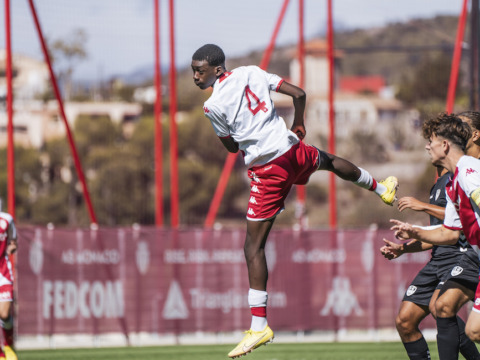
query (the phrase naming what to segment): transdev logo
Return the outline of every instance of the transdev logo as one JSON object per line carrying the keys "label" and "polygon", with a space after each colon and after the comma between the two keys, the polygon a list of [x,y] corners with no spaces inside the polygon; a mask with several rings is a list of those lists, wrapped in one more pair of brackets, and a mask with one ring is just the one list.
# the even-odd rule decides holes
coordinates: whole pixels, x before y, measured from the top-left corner
{"label": "transdev logo", "polygon": [[177,281],[173,280],[170,285],[170,286],[163,310],[163,319],[167,320],[182,319],[187,319],[189,316],[189,312],[182,293],[181,287]]}

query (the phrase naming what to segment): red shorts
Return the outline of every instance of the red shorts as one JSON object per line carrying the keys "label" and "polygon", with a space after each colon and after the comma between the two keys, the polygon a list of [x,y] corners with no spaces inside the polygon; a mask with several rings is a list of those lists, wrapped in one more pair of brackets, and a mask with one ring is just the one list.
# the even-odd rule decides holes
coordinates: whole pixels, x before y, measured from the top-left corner
{"label": "red shorts", "polygon": [[319,163],[319,150],[313,146],[300,142],[293,146],[284,154],[266,164],[252,167],[248,171],[248,175],[251,180],[250,185],[251,189],[247,214],[247,220],[259,221],[266,220],[274,217],[284,210],[284,202],[293,184],[302,185],[307,183],[311,174],[317,170]]}
{"label": "red shorts", "polygon": [[480,313],[480,282],[477,286],[475,296],[474,302],[474,306],[473,306],[472,310]]}

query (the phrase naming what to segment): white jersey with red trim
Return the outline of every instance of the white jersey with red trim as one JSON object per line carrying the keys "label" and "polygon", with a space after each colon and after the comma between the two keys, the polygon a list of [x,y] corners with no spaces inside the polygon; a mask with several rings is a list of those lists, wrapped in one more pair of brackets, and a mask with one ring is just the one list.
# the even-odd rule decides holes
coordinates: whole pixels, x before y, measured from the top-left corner
{"label": "white jersey with red trim", "polygon": [[473,200],[471,199],[471,195],[476,189],[480,188],[480,160],[467,155],[461,157],[457,164],[456,170],[452,179],[447,186],[446,192],[447,196],[447,203],[444,222],[444,227],[455,230],[463,230],[466,238],[471,245],[480,245],[480,210]]}
{"label": "white jersey with red trim", "polygon": [[270,96],[270,90],[277,91],[283,81],[278,75],[268,73],[256,66],[246,66],[237,68],[220,76],[214,84],[212,94],[204,105],[204,112],[211,122],[218,137],[232,137],[234,141],[238,143],[239,149],[243,152],[245,164],[249,167],[265,164],[284,154],[295,144],[299,142],[298,137],[288,129],[283,119],[277,115],[273,102]]}

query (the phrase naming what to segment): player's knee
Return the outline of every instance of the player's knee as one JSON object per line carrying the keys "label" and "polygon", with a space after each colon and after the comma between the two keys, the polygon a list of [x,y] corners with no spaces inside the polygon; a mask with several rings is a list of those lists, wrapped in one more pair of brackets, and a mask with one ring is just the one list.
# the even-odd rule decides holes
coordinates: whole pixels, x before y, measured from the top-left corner
{"label": "player's knee", "polygon": [[445,301],[441,297],[436,300],[435,305],[435,311],[436,317],[446,318],[447,317],[451,317],[456,315],[455,311],[452,305],[449,301]]}
{"label": "player's knee", "polygon": [[247,262],[252,261],[258,254],[261,249],[260,248],[260,247],[253,242],[249,241],[246,241],[244,245],[244,252],[245,258]]}
{"label": "player's knee", "polygon": [[431,314],[435,319],[436,317],[436,307],[435,303],[430,303],[429,306],[429,310]]}
{"label": "player's knee", "polygon": [[406,336],[414,332],[415,332],[416,326],[412,321],[411,317],[401,313],[399,314],[398,314],[395,320],[396,327],[398,332],[401,337]]}

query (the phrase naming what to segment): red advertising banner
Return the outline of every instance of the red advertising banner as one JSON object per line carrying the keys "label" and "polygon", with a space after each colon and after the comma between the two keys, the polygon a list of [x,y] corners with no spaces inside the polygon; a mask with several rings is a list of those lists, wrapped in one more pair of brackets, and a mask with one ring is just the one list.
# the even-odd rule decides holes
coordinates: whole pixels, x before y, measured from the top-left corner
{"label": "red advertising banner", "polygon": [[[17,258],[18,335],[49,335],[60,334],[121,332],[126,334],[140,332],[179,334],[199,331],[222,332],[246,329],[250,326],[250,314],[247,301],[248,281],[243,251],[244,230],[163,230],[155,228],[130,228],[87,230],[69,230],[19,227],[19,254]],[[268,321],[276,331],[294,331],[392,328],[403,295],[411,280],[429,259],[431,253],[407,254],[394,261],[386,261],[379,252],[383,237],[393,238],[389,230],[366,229],[362,230],[313,230],[305,231],[283,230],[272,231],[266,246],[266,253],[269,270],[268,298]],[[436,327],[430,316],[423,322],[422,327]]]}

